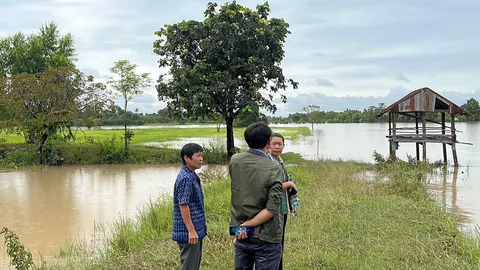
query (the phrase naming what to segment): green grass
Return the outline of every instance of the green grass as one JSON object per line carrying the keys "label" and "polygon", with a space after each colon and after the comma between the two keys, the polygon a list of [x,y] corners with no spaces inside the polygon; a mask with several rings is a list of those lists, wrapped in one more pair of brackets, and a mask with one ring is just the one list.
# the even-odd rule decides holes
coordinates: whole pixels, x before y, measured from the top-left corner
{"label": "green grass", "polygon": [[1,143],[18,144],[25,143],[25,140],[23,136],[16,134],[6,134],[2,132],[0,132],[0,145]]}
{"label": "green grass", "polygon": [[[389,164],[377,166],[351,162],[331,161],[305,162],[298,155],[289,154],[284,157],[289,164],[298,163],[288,168],[299,186],[302,203],[297,217],[291,217],[286,230],[285,269],[480,269],[480,252],[478,239],[467,238],[460,233],[451,214],[442,210],[435,202],[427,197],[425,184],[416,178],[429,170],[424,167]],[[122,219],[113,228],[113,235],[103,248],[97,249],[98,259],[90,260],[78,247],[65,249],[59,265],[47,264],[52,269],[179,269],[178,247],[170,240],[172,217],[171,202],[167,200],[152,203],[134,219]],[[201,269],[233,269],[233,241],[228,235],[228,226],[230,198],[229,180],[223,175],[207,175],[202,178],[208,183],[205,188],[206,206],[209,228],[209,235],[205,242]],[[366,171],[375,171],[380,177],[388,176],[390,181],[363,179],[360,173]]]}
{"label": "green grass", "polygon": [[[218,133],[216,128],[173,128],[133,129],[134,135],[132,140],[132,144],[136,144],[150,142],[163,142],[176,140],[182,138],[204,138],[215,137],[226,138],[226,130],[223,126]],[[123,137],[123,130],[119,129],[115,130],[102,130],[94,129],[90,130],[76,131],[77,142],[85,142],[85,137],[93,137],[95,141],[108,139],[115,135],[115,136],[119,138]],[[305,136],[311,135],[310,129],[303,127],[286,127],[284,128],[273,128],[274,131],[281,131],[284,136],[295,138],[300,135]],[[8,144],[24,143],[24,139],[22,136],[14,134],[8,134],[0,133],[0,139],[5,139]],[[246,128],[234,128],[234,136],[237,138],[243,138],[243,133]]]}

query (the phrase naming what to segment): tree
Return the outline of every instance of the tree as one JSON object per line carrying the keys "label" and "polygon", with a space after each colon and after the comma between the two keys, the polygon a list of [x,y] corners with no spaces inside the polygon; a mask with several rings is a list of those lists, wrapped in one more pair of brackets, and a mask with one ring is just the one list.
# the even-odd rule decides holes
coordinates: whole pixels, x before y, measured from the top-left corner
{"label": "tree", "polygon": [[224,119],[223,116],[217,113],[215,115],[214,113],[214,117],[213,115],[216,124],[217,132],[220,132],[220,128],[223,121],[224,123]]}
{"label": "tree", "polygon": [[128,154],[128,146],[129,142],[133,136],[133,133],[127,130],[127,108],[128,102],[137,96],[143,94],[142,88],[150,86],[151,81],[149,77],[149,73],[136,74],[135,70],[138,66],[130,63],[128,60],[121,60],[114,63],[114,66],[109,70],[116,76],[112,76],[108,84],[111,85],[114,90],[117,91],[123,100],[124,104],[124,130],[125,156],[129,155]]}
{"label": "tree", "polygon": [[309,123],[310,121],[311,125],[312,131],[313,129],[313,124],[318,122],[315,120],[317,119],[316,115],[320,112],[320,106],[316,105],[309,105],[305,107],[304,106],[303,111],[306,113],[308,121]]}
{"label": "tree", "polygon": [[476,99],[472,98],[469,98],[466,103],[461,106],[464,110],[470,114],[470,115],[465,116],[465,120],[468,121],[480,121],[480,107],[479,103]]}
{"label": "tree", "polygon": [[238,116],[235,120],[234,125],[236,127],[246,127],[252,123],[257,122],[262,122],[268,124],[268,120],[266,116],[262,113],[259,110],[259,109],[258,105],[254,105],[252,106],[247,106]]}
{"label": "tree", "polygon": [[42,163],[43,153],[43,146],[48,137],[58,131],[67,131],[68,135],[73,136],[70,128],[78,118],[86,118],[108,108],[111,104],[111,100],[102,83],[95,83],[92,76],[87,76],[73,68],[50,68],[40,73],[34,74],[23,73],[0,79],[0,102],[9,114],[4,116],[5,121],[0,129],[14,133],[38,134],[36,141],[40,164]]}
{"label": "tree", "polygon": [[[61,36],[55,23],[51,23],[42,26],[39,32],[27,36],[20,32],[12,36],[0,39],[0,79],[24,73],[31,74],[38,74],[44,72],[49,68],[70,67],[74,67],[74,62],[76,59],[73,37],[69,34]],[[27,143],[31,143],[38,141],[40,134],[30,133],[36,130],[32,130],[25,134],[25,139]]]}
{"label": "tree", "polygon": [[[205,19],[201,21],[190,20],[166,26],[155,33],[160,38],[154,42],[154,52],[160,56],[159,64],[160,68],[169,67],[169,74],[160,75],[157,86],[159,101],[167,101],[167,108],[181,116],[196,116],[221,114],[227,126],[227,150],[229,155],[233,155],[234,144],[233,121],[247,106],[256,104],[274,114],[277,108],[273,101],[274,95],[281,90],[286,90],[289,82],[295,90],[299,84],[291,79],[286,79],[280,66],[284,56],[284,42],[289,33],[288,24],[283,19],[269,18],[270,8],[267,2],[257,6],[255,11],[242,6],[235,2],[223,4],[217,11],[217,3],[209,3],[205,12]],[[286,95],[280,94],[281,101],[286,102]]]}

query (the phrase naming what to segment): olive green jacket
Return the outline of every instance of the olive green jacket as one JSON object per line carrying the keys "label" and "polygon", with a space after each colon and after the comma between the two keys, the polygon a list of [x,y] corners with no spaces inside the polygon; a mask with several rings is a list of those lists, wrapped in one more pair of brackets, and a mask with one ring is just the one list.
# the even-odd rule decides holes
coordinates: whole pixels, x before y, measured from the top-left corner
{"label": "olive green jacket", "polygon": [[281,243],[283,231],[283,215],[281,207],[282,197],[283,192],[282,183],[284,178],[281,167],[278,162],[272,160],[264,153],[259,150],[251,149],[247,152],[233,155],[229,164],[229,171],[231,178],[231,209],[230,226],[237,226],[255,217],[261,211],[264,209],[275,215],[271,219],[257,227],[255,227],[253,237],[266,242],[275,243]]}

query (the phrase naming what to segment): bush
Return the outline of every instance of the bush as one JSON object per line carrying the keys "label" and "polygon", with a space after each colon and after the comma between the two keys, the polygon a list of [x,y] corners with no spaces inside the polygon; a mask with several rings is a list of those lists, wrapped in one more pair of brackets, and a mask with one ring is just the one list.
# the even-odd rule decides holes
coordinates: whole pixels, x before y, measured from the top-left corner
{"label": "bush", "polygon": [[217,164],[224,164],[228,162],[228,156],[227,151],[225,145],[219,145],[211,142],[208,145],[204,145],[203,148],[204,159],[206,163]]}
{"label": "bush", "polygon": [[4,166],[8,167],[13,166],[25,166],[32,165],[36,163],[38,158],[35,146],[31,145],[21,144],[5,144],[0,146],[0,166]]}

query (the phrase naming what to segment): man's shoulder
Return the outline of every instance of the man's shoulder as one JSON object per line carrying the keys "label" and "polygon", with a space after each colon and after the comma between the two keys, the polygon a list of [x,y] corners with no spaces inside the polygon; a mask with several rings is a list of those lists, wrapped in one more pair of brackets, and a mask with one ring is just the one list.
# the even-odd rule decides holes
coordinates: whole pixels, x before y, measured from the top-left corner
{"label": "man's shoulder", "polygon": [[177,176],[176,181],[175,181],[177,184],[181,182],[188,181],[192,178],[192,176],[183,166],[178,173]]}
{"label": "man's shoulder", "polygon": [[244,160],[250,156],[250,153],[246,152],[241,152],[243,153],[237,153],[233,155],[230,159],[230,164],[237,162],[242,162],[240,161]]}
{"label": "man's shoulder", "polygon": [[249,162],[249,163],[253,160],[257,163],[261,164],[265,169],[269,169],[279,167],[280,165],[278,162],[267,157],[247,152],[242,152],[244,153],[238,153],[232,156],[230,160],[230,165],[237,163]]}
{"label": "man's shoulder", "polygon": [[187,172],[184,168],[183,166],[179,171],[177,175],[177,180],[182,179],[180,178],[185,178],[186,175],[187,177]]}
{"label": "man's shoulder", "polygon": [[240,159],[250,155],[250,153],[248,152],[240,152],[242,153],[237,153],[232,156],[231,158],[234,159]]}

